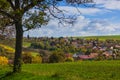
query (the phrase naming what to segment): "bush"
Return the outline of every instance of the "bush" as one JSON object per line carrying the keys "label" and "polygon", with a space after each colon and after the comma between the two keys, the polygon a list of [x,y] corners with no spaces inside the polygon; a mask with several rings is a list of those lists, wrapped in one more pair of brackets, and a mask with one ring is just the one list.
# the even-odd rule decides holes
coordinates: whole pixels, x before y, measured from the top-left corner
{"label": "bush", "polygon": [[50,55],[49,60],[50,63],[54,63],[63,62],[65,61],[65,55],[62,53],[58,53],[60,52],[56,53],[52,53],[54,54]]}
{"label": "bush", "polygon": [[14,55],[15,54],[13,54],[15,50],[12,48],[11,47],[0,44],[0,56],[4,56],[8,58],[9,59],[13,59]]}
{"label": "bush", "polygon": [[7,65],[8,63],[8,58],[7,58],[4,56],[0,56],[0,65]]}
{"label": "bush", "polygon": [[31,43],[30,47],[36,49],[44,49],[44,44],[42,42],[38,43],[34,42],[35,43]]}
{"label": "bush", "polygon": [[5,51],[5,52],[10,53],[14,53],[16,51],[14,49],[8,46],[7,46],[0,44],[0,47],[6,50]]}
{"label": "bush", "polygon": [[42,58],[42,63],[49,63],[49,58],[51,54],[52,53],[46,50],[40,50],[39,54]]}
{"label": "bush", "polygon": [[32,63],[41,63],[42,61],[42,60],[41,56],[38,55],[32,58]]}
{"label": "bush", "polygon": [[32,63],[32,57],[33,57],[31,53],[30,52],[27,52],[23,53],[23,54],[22,58],[24,63]]}
{"label": "bush", "polygon": [[5,51],[0,45],[0,56],[3,56],[5,52]]}
{"label": "bush", "polygon": [[73,62],[74,60],[72,57],[68,57],[68,59],[67,57],[65,61],[68,62]]}
{"label": "bush", "polygon": [[0,53],[4,53],[4,49],[0,46]]}

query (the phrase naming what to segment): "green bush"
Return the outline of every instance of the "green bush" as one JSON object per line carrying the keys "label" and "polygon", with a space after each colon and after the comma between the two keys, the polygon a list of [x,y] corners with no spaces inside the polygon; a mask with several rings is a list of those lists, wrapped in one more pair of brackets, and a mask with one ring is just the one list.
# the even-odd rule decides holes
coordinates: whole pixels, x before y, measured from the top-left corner
{"label": "green bush", "polygon": [[7,57],[9,59],[13,59],[14,55],[15,54],[13,54],[15,50],[12,48],[8,46],[1,44],[0,45],[0,55],[3,56]]}
{"label": "green bush", "polygon": [[34,56],[32,59],[32,63],[41,63],[42,61],[42,60],[41,56],[37,55],[38,56]]}
{"label": "green bush", "polygon": [[30,47],[36,49],[44,49],[44,44],[42,42],[38,43],[34,42],[35,43],[31,43]]}
{"label": "green bush", "polygon": [[23,62],[26,63],[32,63],[32,59],[33,57],[31,53],[29,52],[24,52],[22,58]]}
{"label": "green bush", "polygon": [[1,46],[0,48],[0,55],[3,56],[5,52],[5,51]]}
{"label": "green bush", "polygon": [[0,53],[3,53],[4,51],[4,50],[0,45]]}
{"label": "green bush", "polygon": [[65,57],[64,53],[58,52],[59,53],[55,52],[51,55],[50,54],[49,61],[50,63],[54,63],[63,62],[65,61]]}
{"label": "green bush", "polygon": [[67,62],[73,62],[75,60],[71,57],[69,57],[64,60]]}

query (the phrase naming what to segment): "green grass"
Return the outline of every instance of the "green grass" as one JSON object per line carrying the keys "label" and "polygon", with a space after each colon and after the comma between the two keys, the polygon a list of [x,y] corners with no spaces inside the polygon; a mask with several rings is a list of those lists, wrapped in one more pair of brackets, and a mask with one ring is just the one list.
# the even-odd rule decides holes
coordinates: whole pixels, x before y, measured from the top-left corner
{"label": "green grass", "polygon": [[[27,64],[23,65],[22,71],[23,70],[21,73],[18,73],[6,76],[7,77],[0,78],[0,80],[120,80],[120,61],[83,61],[79,62],[65,63],[48,64]],[[11,70],[6,67],[4,67],[0,72],[0,76],[5,76],[3,75],[9,71]]]}
{"label": "green grass", "polygon": [[[23,42],[23,47],[24,47],[23,51],[25,52],[29,52],[33,55],[31,56],[35,56],[39,54],[39,52],[38,52],[33,49],[34,50],[29,49],[29,48],[31,44],[30,42]],[[26,48],[26,49],[25,50],[25,48]]]}
{"label": "green grass", "polygon": [[30,47],[31,43],[29,42],[23,42],[23,47]]}
{"label": "green grass", "polygon": [[80,38],[93,39],[106,40],[107,39],[120,40],[120,35],[112,35],[110,36],[92,36],[80,37]]}

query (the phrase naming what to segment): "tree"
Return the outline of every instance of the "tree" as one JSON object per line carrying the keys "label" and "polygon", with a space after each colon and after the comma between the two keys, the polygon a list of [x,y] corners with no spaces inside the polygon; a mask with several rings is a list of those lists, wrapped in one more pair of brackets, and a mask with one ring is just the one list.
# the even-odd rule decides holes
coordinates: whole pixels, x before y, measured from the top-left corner
{"label": "tree", "polygon": [[[62,1],[62,0],[0,0],[0,18],[6,17],[6,21],[4,21],[4,24],[2,23],[2,24],[0,24],[0,25],[2,25],[2,27],[5,27],[9,25],[15,25],[15,30],[16,30],[15,58],[14,58],[14,67],[13,67],[13,72],[20,72],[21,71],[21,63],[22,61],[21,61],[22,59],[21,58],[22,58],[22,40],[23,40],[23,32],[31,29],[34,29],[42,26],[41,25],[44,25],[47,24],[47,22],[49,21],[49,18],[51,14],[54,17],[58,19],[60,19],[64,17],[58,17],[54,15],[52,12],[54,11],[50,9],[55,9],[58,10],[59,12],[61,12],[61,10],[59,10],[55,6],[58,1]],[[91,0],[67,0],[68,3],[78,3],[79,4],[85,3],[91,1]],[[36,11],[34,13],[32,11],[29,10],[34,9],[35,10],[35,9],[39,9],[39,11]],[[24,18],[25,15],[30,17],[29,18]],[[72,23],[73,22],[73,20],[72,21],[71,20],[67,22]],[[49,11],[50,15],[47,15],[48,11]],[[24,30],[23,27],[27,30]],[[54,6],[51,8],[51,6]],[[45,10],[48,9],[48,11]],[[66,22],[66,20],[64,20]],[[5,26],[4,24],[6,24]],[[74,2],[71,2],[74,1]],[[62,20],[59,20],[62,21]],[[75,1],[77,1],[75,2]],[[79,2],[78,1],[79,1]],[[54,8],[53,7],[54,7]]]}
{"label": "tree", "polygon": [[64,62],[65,61],[65,57],[64,52],[60,51],[55,51],[50,55],[49,60],[49,62],[52,63]]}

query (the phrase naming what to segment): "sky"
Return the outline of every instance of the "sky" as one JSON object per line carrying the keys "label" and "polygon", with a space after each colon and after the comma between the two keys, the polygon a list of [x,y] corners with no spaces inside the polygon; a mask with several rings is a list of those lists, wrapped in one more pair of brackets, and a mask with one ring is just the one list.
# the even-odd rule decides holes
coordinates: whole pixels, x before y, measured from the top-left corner
{"label": "sky", "polygon": [[120,0],[94,0],[95,4],[94,7],[86,7],[82,5],[79,5],[76,9],[75,7],[70,5],[66,5],[65,2],[59,3],[61,4],[57,7],[61,10],[63,10],[65,15],[77,15],[77,19],[74,25],[72,26],[67,25],[65,26],[58,26],[58,21],[59,20],[55,19],[50,20],[48,24],[38,29],[31,30],[27,32],[24,33],[24,36],[27,36],[28,34],[32,37],[63,37],[80,36],[92,36],[109,35],[120,35]]}

